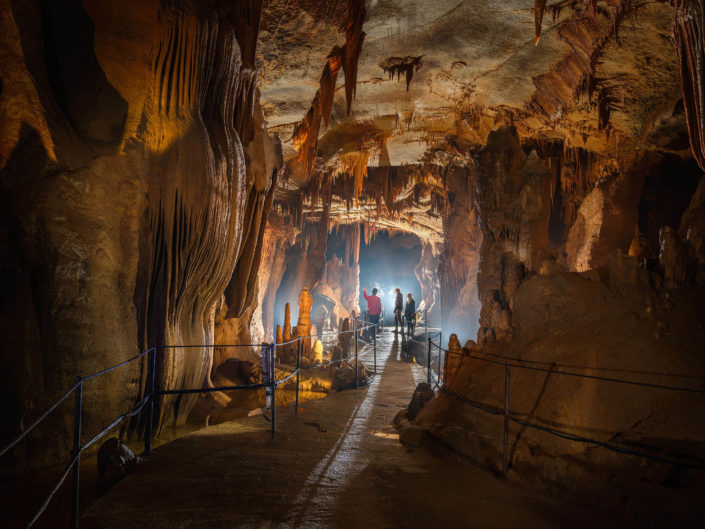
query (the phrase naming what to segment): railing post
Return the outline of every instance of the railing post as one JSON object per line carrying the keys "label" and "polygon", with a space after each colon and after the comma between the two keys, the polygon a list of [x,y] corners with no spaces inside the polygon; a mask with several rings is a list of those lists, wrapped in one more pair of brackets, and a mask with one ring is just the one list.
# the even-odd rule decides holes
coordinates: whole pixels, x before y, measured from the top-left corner
{"label": "railing post", "polygon": [[295,414],[298,415],[299,409],[300,373],[301,363],[301,352],[302,348],[300,336],[297,341],[297,365],[296,386],[295,409]]}
{"label": "railing post", "polygon": [[145,454],[147,455],[151,454],[153,431],[153,423],[155,399],[156,356],[156,348],[152,348],[148,354],[149,370],[148,374],[149,380],[148,384],[149,390],[149,400],[148,415],[145,436]]}
{"label": "railing post", "polygon": [[276,350],[274,344],[270,344],[269,347],[270,352],[271,372],[271,400],[272,398],[271,409],[272,418],[271,425],[271,431],[272,439],[274,439],[276,435],[276,388],[277,390],[276,379],[275,367],[276,357]]}
{"label": "railing post", "polygon": [[355,318],[353,326],[355,331],[354,334],[355,359],[355,388],[357,389],[359,388],[358,371],[358,336],[357,325],[357,321]]}
{"label": "railing post", "polygon": [[441,369],[441,358],[445,352],[442,348],[439,348],[439,353],[437,367],[437,376],[439,384],[442,382]]}
{"label": "railing post", "polygon": [[427,352],[426,356],[427,370],[427,383],[430,384],[431,382],[431,347],[432,343],[430,337],[428,337],[427,340]]}
{"label": "railing post", "polygon": [[424,320],[425,330],[425,334],[428,338],[428,320],[427,309],[424,309]]}
{"label": "railing post", "polygon": [[374,372],[376,375],[377,371],[377,359],[376,355],[377,351],[376,338],[376,329],[375,327],[375,332],[373,332],[373,348],[374,368]]}
{"label": "railing post", "polygon": [[509,411],[509,386],[510,378],[509,365],[505,364],[505,395],[504,416],[503,439],[503,454],[502,473],[503,477],[506,477],[508,466],[508,433]]}
{"label": "railing post", "polygon": [[79,499],[79,480],[80,464],[81,442],[82,406],[82,388],[83,386],[82,377],[77,377],[78,385],[75,394],[74,431],[73,453],[75,460],[73,464],[72,489],[71,526],[74,529],[78,529]]}

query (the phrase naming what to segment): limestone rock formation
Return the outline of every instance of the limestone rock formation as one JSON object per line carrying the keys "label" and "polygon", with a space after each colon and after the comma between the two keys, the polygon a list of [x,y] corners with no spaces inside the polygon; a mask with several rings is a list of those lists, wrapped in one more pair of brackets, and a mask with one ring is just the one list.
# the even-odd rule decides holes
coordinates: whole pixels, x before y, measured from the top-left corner
{"label": "limestone rock formation", "polygon": [[418,414],[428,401],[429,401],[433,398],[435,394],[430,384],[422,382],[417,385],[407,409],[407,419],[411,421],[411,420],[415,419]]}
{"label": "limestone rock formation", "polygon": [[99,486],[104,493],[119,481],[131,473],[139,462],[139,458],[120,440],[116,438],[110,438],[102,444],[98,452],[97,458]]}
{"label": "limestone rock formation", "polygon": [[302,341],[302,358],[306,358],[313,361],[313,358],[309,358],[312,352],[310,335],[312,330],[311,315],[311,310],[313,299],[308,289],[309,288],[304,288],[299,295],[298,300],[298,304],[299,310],[297,324],[296,328],[298,337],[304,337]]}
{"label": "limestone rock formation", "polygon": [[[212,312],[229,284],[228,308],[241,315],[244,301],[251,299],[261,252],[261,237],[282,159],[278,141],[268,135],[259,105],[254,61],[261,2],[243,2],[235,6],[181,3],[171,8],[158,1],[112,3],[87,1],[64,4],[28,1],[2,3],[1,32],[4,36],[0,100],[0,167],[6,212],[2,229],[15,261],[3,282],[12,285],[4,300],[2,366],[4,377],[2,400],[13,403],[11,413],[3,416],[2,440],[18,431],[71,385],[78,374],[85,375],[120,362],[151,346],[212,344],[214,337]],[[87,428],[105,424],[141,398],[148,375],[147,363],[134,363],[113,374],[109,383],[85,387]],[[157,357],[157,384],[165,389],[200,388],[208,380],[212,359],[209,348],[163,349]],[[184,421],[196,397],[163,397],[156,407],[159,424]],[[54,417],[55,438],[68,440],[69,420]],[[36,388],[47,388],[33,398]]]}

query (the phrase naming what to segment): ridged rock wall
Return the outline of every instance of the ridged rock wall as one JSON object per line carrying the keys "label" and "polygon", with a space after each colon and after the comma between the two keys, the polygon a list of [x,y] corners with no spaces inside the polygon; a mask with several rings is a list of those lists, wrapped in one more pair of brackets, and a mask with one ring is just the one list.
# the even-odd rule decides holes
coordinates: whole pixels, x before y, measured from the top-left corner
{"label": "ridged rock wall", "polygon": [[438,275],[440,283],[441,321],[444,331],[458,334],[462,338],[467,339],[474,338],[477,333],[481,306],[478,293],[477,278],[480,261],[479,256],[483,238],[473,197],[476,175],[472,161],[469,167],[451,167],[446,178],[448,201],[448,208],[442,215],[445,240],[438,264]]}
{"label": "ridged rock wall", "polygon": [[[2,35],[8,43],[0,69],[3,88],[0,94],[0,178],[3,188],[3,282],[1,371],[6,378],[1,388],[10,413],[3,414],[2,441],[17,433],[81,374],[87,374],[123,360],[150,346],[213,343],[213,307],[228,286],[233,311],[242,312],[241,300],[252,299],[267,210],[281,159],[277,143],[269,138],[257,107],[254,59],[260,3],[256,0],[222,8],[179,1],[77,2],[8,2],[2,2]],[[147,376],[146,363],[136,364],[85,386],[85,435],[89,435],[135,402]],[[157,366],[157,384],[168,388],[201,387],[213,362],[208,349],[195,348],[159,354]],[[158,407],[160,422],[183,420],[194,402],[192,398],[166,398]],[[45,443],[41,431],[36,439],[18,450],[31,450]],[[70,421],[61,411],[56,417],[57,426],[68,430]],[[68,434],[48,433],[62,445]]]}

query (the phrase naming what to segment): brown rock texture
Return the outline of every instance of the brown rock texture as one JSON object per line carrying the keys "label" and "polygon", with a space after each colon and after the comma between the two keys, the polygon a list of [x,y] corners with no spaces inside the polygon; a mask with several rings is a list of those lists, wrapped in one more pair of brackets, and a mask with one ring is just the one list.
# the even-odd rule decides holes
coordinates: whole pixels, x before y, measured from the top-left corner
{"label": "brown rock texture", "polygon": [[[5,2],[2,6],[3,59],[0,74],[3,80],[0,167],[5,205],[2,230],[10,245],[3,251],[15,256],[2,282],[12,286],[4,296],[2,363],[4,376],[3,401],[11,402],[12,412],[3,416],[3,442],[69,387],[76,378],[122,361],[151,346],[207,344],[214,342],[213,309],[227,289],[229,310],[239,315],[253,295],[266,216],[282,160],[277,140],[269,137],[258,106],[254,60],[260,3],[255,0],[228,7],[179,3],[167,9],[161,2],[71,2],[67,3]],[[85,433],[89,434],[131,406],[141,392],[147,375],[146,364],[134,363],[85,389]],[[213,361],[209,349],[161,350],[157,362],[157,383],[167,388],[202,387]],[[159,423],[184,420],[195,398],[168,398],[157,403]],[[57,427],[69,428],[59,416]]]}

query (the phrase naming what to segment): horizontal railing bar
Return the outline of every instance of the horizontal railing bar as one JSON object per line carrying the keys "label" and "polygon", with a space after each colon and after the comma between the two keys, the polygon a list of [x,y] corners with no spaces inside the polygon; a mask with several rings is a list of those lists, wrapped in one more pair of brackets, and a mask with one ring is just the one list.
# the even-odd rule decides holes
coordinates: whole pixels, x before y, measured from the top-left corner
{"label": "horizontal railing bar", "polygon": [[192,345],[173,345],[155,346],[155,349],[169,349],[192,348],[204,348],[211,349],[209,348],[228,347],[253,347],[257,348],[265,346],[270,344],[264,343],[258,344],[214,344]]}
{"label": "horizontal railing bar", "polygon": [[647,387],[652,388],[701,394],[705,394],[705,389],[685,388],[681,387],[620,379],[580,373],[574,373],[566,371],[549,369],[535,366],[531,366],[491,359],[467,353],[460,353],[448,350],[431,341],[432,345],[449,354],[470,358],[498,365],[513,367],[519,369],[530,370],[549,373],[597,380],[601,381],[619,383]]}
{"label": "horizontal railing bar", "polygon": [[607,443],[601,441],[554,429],[523,420],[515,417],[510,413],[508,416],[510,420],[520,425],[546,432],[558,437],[577,442],[581,442],[591,444],[595,444],[604,448],[617,452],[652,460],[657,462],[695,469],[701,470],[705,470],[705,465],[700,465],[661,457]]}
{"label": "horizontal railing bar", "polygon": [[149,395],[144,398],[129,411],[121,415],[84,445],[82,446],[81,451],[84,451],[94,444],[110,431],[124,420],[134,416],[141,411],[144,406],[148,403],[152,395]]}
{"label": "horizontal railing bar", "polygon": [[289,380],[299,372],[299,369],[296,370],[283,379],[279,380],[276,381],[276,385],[278,386],[288,381]]}
{"label": "horizontal railing bar", "polygon": [[[558,437],[573,441],[597,445],[613,451],[644,458],[667,464],[677,465],[701,470],[705,469],[705,465],[700,465],[661,457],[607,443],[594,439],[551,428],[520,419],[509,412],[508,418],[518,424],[535,429],[540,430]],[[443,392],[460,400],[480,410],[493,415],[503,415],[504,411],[495,407],[491,408],[483,404],[463,396],[444,387]]]}
{"label": "horizontal railing bar", "polygon": [[91,379],[106,373],[123,366],[127,364],[144,356],[155,348],[151,348],[131,358],[113,366],[84,377],[82,377],[84,382]]}
{"label": "horizontal railing bar", "polygon": [[223,386],[211,388],[192,389],[170,390],[162,390],[157,392],[158,395],[170,395],[187,394],[206,393],[218,391],[246,390],[249,389],[260,389],[270,387],[272,386],[269,384],[254,384],[250,385],[241,385]]}
{"label": "horizontal railing bar", "polygon": [[640,375],[664,377],[680,378],[701,380],[705,380],[705,376],[673,373],[660,373],[652,371],[636,371],[617,368],[578,365],[560,364],[556,364],[551,362],[510,357],[482,351],[481,355],[493,357],[500,360],[515,362],[553,366],[559,368],[580,369],[594,371],[626,372]]}
{"label": "horizontal railing bar", "polygon": [[68,464],[43,503],[35,514],[25,525],[26,528],[30,528],[37,520],[46,509],[61,485],[63,484],[74,464],[80,455],[80,452],[75,454]]}
{"label": "horizontal railing bar", "polygon": [[25,430],[20,434],[8,445],[0,451],[0,457],[2,456],[14,447],[41,422],[75,391],[82,382],[78,382],[61,397],[45,412],[37,419]]}

